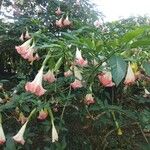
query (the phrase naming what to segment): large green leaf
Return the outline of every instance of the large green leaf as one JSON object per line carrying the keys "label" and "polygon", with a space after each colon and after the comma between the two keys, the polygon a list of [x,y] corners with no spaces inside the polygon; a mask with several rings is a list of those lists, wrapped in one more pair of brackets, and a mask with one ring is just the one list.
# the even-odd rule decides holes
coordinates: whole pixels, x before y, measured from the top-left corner
{"label": "large green leaf", "polygon": [[119,84],[125,76],[126,72],[127,64],[124,60],[124,59],[118,56],[114,56],[116,55],[112,56],[109,60],[109,64],[111,68],[111,71],[113,79],[116,85],[118,86]]}
{"label": "large green leaf", "polygon": [[144,62],[143,65],[144,71],[145,69],[146,74],[150,76],[150,63],[148,62]]}
{"label": "large green leaf", "polygon": [[144,38],[146,39],[141,39],[132,43],[131,46],[131,48],[135,48],[143,46],[150,46],[150,39],[148,38]]}

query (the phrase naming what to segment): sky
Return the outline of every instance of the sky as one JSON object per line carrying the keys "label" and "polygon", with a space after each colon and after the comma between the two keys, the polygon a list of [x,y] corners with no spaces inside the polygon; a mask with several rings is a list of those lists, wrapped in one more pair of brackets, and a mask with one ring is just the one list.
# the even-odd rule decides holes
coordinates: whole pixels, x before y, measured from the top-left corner
{"label": "sky", "polygon": [[126,18],[130,16],[136,16],[140,15],[145,16],[143,15],[150,16],[150,0],[90,0],[93,2],[98,5],[99,10],[106,16],[105,20],[108,21],[114,21],[119,19],[120,18]]}

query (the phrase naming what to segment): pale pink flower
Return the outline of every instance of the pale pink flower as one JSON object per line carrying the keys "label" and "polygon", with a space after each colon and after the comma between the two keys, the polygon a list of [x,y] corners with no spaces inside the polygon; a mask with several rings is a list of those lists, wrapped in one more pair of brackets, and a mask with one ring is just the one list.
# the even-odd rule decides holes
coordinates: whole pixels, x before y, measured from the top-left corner
{"label": "pale pink flower", "polygon": [[3,145],[4,144],[6,140],[2,126],[1,122],[0,125],[0,145]]}
{"label": "pale pink flower", "polygon": [[60,27],[61,29],[63,26],[63,21],[62,23],[63,19],[63,18],[58,19],[60,20],[56,20],[56,26]]}
{"label": "pale pink flower", "polygon": [[56,11],[55,10],[56,15],[61,15],[62,13],[61,9],[60,8],[59,6]]}
{"label": "pale pink flower", "polygon": [[30,39],[31,37],[29,34],[28,29],[25,34],[25,39]]}
{"label": "pale pink flower", "polygon": [[22,33],[19,39],[22,41],[24,41],[24,34]]}
{"label": "pale pink flower", "polygon": [[103,83],[101,84],[105,87],[111,87],[115,85],[113,81],[112,82],[112,77],[111,72],[107,71],[109,72],[104,72],[98,75],[98,76],[100,83]]}
{"label": "pale pink flower", "polygon": [[67,77],[71,76],[72,74],[73,76],[73,72],[69,69],[68,71],[64,72],[64,76]]}
{"label": "pale pink flower", "polygon": [[52,142],[54,142],[58,141],[58,134],[56,129],[54,123],[52,123]]}
{"label": "pale pink flower", "polygon": [[95,101],[91,93],[89,94],[88,94],[85,96],[84,103],[88,105],[95,103]]}
{"label": "pale pink flower", "polygon": [[46,91],[42,86],[42,82],[43,72],[44,67],[42,66],[38,73],[35,77],[35,79],[31,82],[27,82],[25,86],[26,91],[29,92],[33,93],[38,96],[42,96]]}
{"label": "pale pink flower", "polygon": [[80,5],[80,0],[76,0],[76,5],[80,6],[78,5]]}
{"label": "pale pink flower", "polygon": [[134,83],[136,79],[133,71],[131,67],[130,63],[129,61],[128,66],[127,72],[124,83],[125,85],[129,85]]}
{"label": "pale pink flower", "polygon": [[80,66],[82,67],[87,66],[88,63],[87,60],[84,60],[81,54],[81,52],[77,47],[76,52],[75,63]]}
{"label": "pale pink flower", "polygon": [[54,83],[52,82],[56,81],[55,75],[54,75],[53,71],[50,70],[44,75],[43,76],[44,81],[48,81],[50,83]]}
{"label": "pale pink flower", "polygon": [[48,114],[47,110],[45,110],[41,109],[37,118],[40,120],[45,120],[47,118]]}
{"label": "pale pink flower", "polygon": [[71,24],[70,20],[69,22],[69,17],[67,16],[63,22],[63,25],[66,26],[70,26]]}
{"label": "pale pink flower", "polygon": [[15,136],[13,136],[13,138],[16,142],[21,144],[24,145],[25,141],[23,136],[28,122],[27,120],[26,122],[21,128]]}
{"label": "pale pink flower", "polygon": [[82,82],[80,80],[76,79],[75,80],[75,81],[69,85],[74,89],[75,89],[83,87]]}
{"label": "pale pink flower", "polygon": [[28,40],[21,45],[19,46],[15,46],[15,48],[19,54],[23,55],[27,53],[27,52],[30,47],[31,41],[33,39],[30,39]]}
{"label": "pale pink flower", "polygon": [[100,27],[101,24],[99,20],[97,20],[94,22],[94,26],[97,28]]}

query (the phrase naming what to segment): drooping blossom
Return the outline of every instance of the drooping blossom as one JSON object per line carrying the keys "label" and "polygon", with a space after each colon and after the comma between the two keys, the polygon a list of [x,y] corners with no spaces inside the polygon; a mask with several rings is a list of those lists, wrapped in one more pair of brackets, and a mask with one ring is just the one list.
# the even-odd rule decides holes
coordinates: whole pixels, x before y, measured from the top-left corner
{"label": "drooping blossom", "polygon": [[23,32],[19,38],[21,41],[24,41],[24,35]]}
{"label": "drooping blossom", "polygon": [[31,37],[29,34],[28,29],[25,34],[25,39],[30,39]]}
{"label": "drooping blossom", "polygon": [[40,120],[45,120],[46,119],[48,115],[48,111],[45,109],[41,109],[37,118]]}
{"label": "drooping blossom", "polygon": [[56,15],[61,15],[62,13],[61,9],[60,8],[59,6],[56,11],[55,10]]}
{"label": "drooping blossom", "polygon": [[80,0],[76,0],[76,5],[80,6],[78,5],[80,5]]}
{"label": "drooping blossom", "polygon": [[88,63],[87,60],[84,60],[81,54],[81,51],[77,48],[76,50],[75,63],[80,66],[82,67],[87,66]]}
{"label": "drooping blossom", "polygon": [[64,19],[63,24],[65,26],[70,26],[71,25],[71,21],[69,21],[69,17],[68,16]]}
{"label": "drooping blossom", "polygon": [[85,96],[84,103],[88,105],[96,103],[95,102],[95,101],[91,93],[89,94],[88,94]]}
{"label": "drooping blossom", "polygon": [[22,112],[19,114],[19,118],[18,121],[22,123],[20,124],[24,124],[27,120],[27,116],[26,118]]}
{"label": "drooping blossom", "polygon": [[43,76],[44,81],[48,81],[50,83],[54,83],[52,82],[56,81],[55,75],[54,75],[53,71],[50,70],[44,75]]}
{"label": "drooping blossom", "polygon": [[145,88],[144,89],[144,93],[143,97],[149,97],[150,96],[150,92]]}
{"label": "drooping blossom", "polygon": [[63,26],[63,18],[58,19],[60,20],[56,20],[56,26],[62,28]]}
{"label": "drooping blossom", "polygon": [[94,22],[94,26],[97,28],[100,27],[101,24],[99,20],[97,20]]}
{"label": "drooping blossom", "polygon": [[75,89],[83,87],[82,82],[79,80],[77,79],[76,78],[74,82],[70,84],[73,89]]}
{"label": "drooping blossom", "polygon": [[129,61],[128,66],[127,72],[124,83],[125,85],[129,85],[134,83],[136,79],[133,71],[131,67],[130,63]]}
{"label": "drooping blossom", "polygon": [[54,123],[52,123],[52,143],[56,142],[57,140],[58,142],[58,134],[56,129]]}
{"label": "drooping blossom", "polygon": [[0,145],[3,145],[4,144],[6,140],[2,126],[1,122],[0,125]]}
{"label": "drooping blossom", "polygon": [[42,96],[46,91],[42,86],[43,71],[44,67],[42,66],[38,73],[35,77],[35,79],[31,82],[27,82],[25,86],[26,91],[29,92],[33,93],[38,96]]}
{"label": "drooping blossom", "polygon": [[32,39],[30,39],[28,40],[21,45],[19,46],[15,46],[15,48],[20,55],[22,55],[26,54],[28,50],[30,47],[30,46]]}
{"label": "drooping blossom", "polygon": [[68,71],[64,72],[64,76],[67,77],[71,76],[72,74],[73,76],[73,72],[69,69]]}
{"label": "drooping blossom", "polygon": [[27,120],[26,122],[21,128],[15,136],[13,136],[13,138],[16,142],[21,144],[24,145],[25,141],[23,136],[28,122]]}
{"label": "drooping blossom", "polygon": [[98,78],[101,84],[105,87],[111,87],[115,85],[113,81],[112,82],[112,77],[111,72],[107,71],[106,73],[106,71],[98,75]]}

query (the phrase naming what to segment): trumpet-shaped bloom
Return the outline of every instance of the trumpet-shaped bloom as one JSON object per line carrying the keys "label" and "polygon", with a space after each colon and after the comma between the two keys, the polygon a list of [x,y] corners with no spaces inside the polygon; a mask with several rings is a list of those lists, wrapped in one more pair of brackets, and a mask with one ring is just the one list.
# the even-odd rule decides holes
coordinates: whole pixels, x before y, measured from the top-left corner
{"label": "trumpet-shaped bloom", "polygon": [[58,134],[56,129],[54,123],[52,123],[52,142],[54,142],[58,141]]}
{"label": "trumpet-shaped bloom", "polygon": [[69,71],[64,72],[64,76],[67,77],[71,76],[72,74],[73,76],[73,72],[71,70],[67,70]]}
{"label": "trumpet-shaped bloom", "polygon": [[42,86],[42,82],[43,72],[44,67],[42,66],[35,78],[32,82],[27,82],[25,86],[26,91],[29,92],[33,93],[38,96],[42,96],[46,91]]}
{"label": "trumpet-shaped bloom", "polygon": [[70,20],[69,22],[69,17],[67,16],[63,22],[63,25],[66,26],[70,26],[71,24]]}
{"label": "trumpet-shaped bloom", "polygon": [[88,63],[87,60],[84,60],[81,54],[81,51],[77,48],[76,50],[76,54],[75,63],[78,65],[82,67],[87,66]]}
{"label": "trumpet-shaped bloom", "polygon": [[100,27],[101,24],[99,20],[97,20],[94,22],[94,26],[97,28]]}
{"label": "trumpet-shaped bloom", "polygon": [[53,71],[49,70],[44,76],[43,74],[43,78],[44,80],[49,82],[50,83],[54,83],[52,82],[56,81],[55,75],[54,75]]}
{"label": "trumpet-shaped bloom", "polygon": [[56,15],[61,15],[62,13],[61,9],[60,8],[59,6],[56,11],[55,10]]}
{"label": "trumpet-shaped bloom", "polygon": [[74,89],[75,89],[83,87],[82,82],[80,80],[76,79],[75,80],[75,81],[69,85]]}
{"label": "trumpet-shaped bloom", "polygon": [[0,145],[4,144],[6,140],[2,126],[1,122],[0,124]]}
{"label": "trumpet-shaped bloom", "polygon": [[30,39],[25,42],[20,46],[15,46],[15,48],[19,54],[23,55],[27,53],[28,49],[30,48],[30,44],[32,39]]}
{"label": "trumpet-shaped bloom", "polygon": [[63,26],[63,21],[62,23],[63,19],[63,18],[58,19],[60,20],[56,20],[56,26],[62,28]]}
{"label": "trumpet-shaped bloom", "polygon": [[92,95],[93,94],[88,94],[85,96],[84,103],[88,105],[95,103],[95,101]]}
{"label": "trumpet-shaped bloom", "polygon": [[100,83],[103,83],[101,84],[105,87],[111,87],[115,85],[112,80],[112,77],[111,72],[104,72],[98,75],[98,76]]}
{"label": "trumpet-shaped bloom", "polygon": [[22,41],[24,41],[24,34],[22,33],[19,39]]}
{"label": "trumpet-shaped bloom", "polygon": [[14,136],[13,137],[13,138],[16,142],[21,144],[24,145],[25,141],[23,136],[28,122],[28,120],[21,128],[18,133]]}
{"label": "trumpet-shaped bloom", "polygon": [[133,71],[130,64],[129,62],[127,72],[124,83],[125,85],[129,85],[134,83],[136,79]]}
{"label": "trumpet-shaped bloom", "polygon": [[37,118],[40,120],[45,120],[47,118],[48,114],[47,110],[42,110],[44,109],[40,110],[39,114]]}

